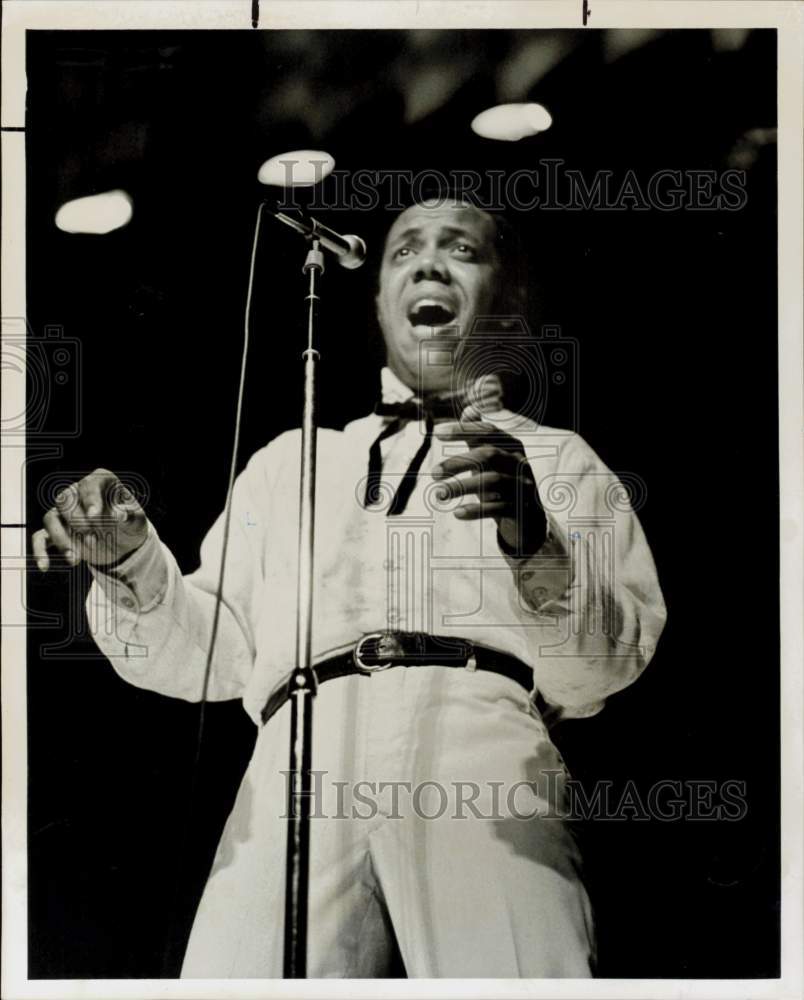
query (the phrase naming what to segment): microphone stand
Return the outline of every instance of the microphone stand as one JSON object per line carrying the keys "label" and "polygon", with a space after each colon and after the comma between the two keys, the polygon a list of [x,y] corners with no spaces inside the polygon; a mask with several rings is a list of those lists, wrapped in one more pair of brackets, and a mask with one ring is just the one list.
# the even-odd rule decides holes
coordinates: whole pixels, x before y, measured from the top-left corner
{"label": "microphone stand", "polygon": [[324,273],[324,257],[319,238],[313,236],[302,271],[308,276],[308,290],[305,300],[308,305],[307,344],[302,356],[304,363],[304,394],[302,424],[298,563],[296,665],[289,679],[288,690],[291,708],[290,754],[287,810],[288,826],[286,869],[284,949],[284,979],[306,979],[307,930],[310,829],[313,701],[317,690],[317,680],[312,665],[312,630],[317,421],[317,366],[320,355],[314,344],[318,311],[317,277]]}

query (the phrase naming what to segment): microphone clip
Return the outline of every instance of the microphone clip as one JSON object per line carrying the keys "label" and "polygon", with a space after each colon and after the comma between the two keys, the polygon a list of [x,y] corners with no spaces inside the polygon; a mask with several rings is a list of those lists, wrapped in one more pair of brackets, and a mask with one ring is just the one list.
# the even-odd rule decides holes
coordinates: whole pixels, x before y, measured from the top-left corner
{"label": "microphone clip", "polygon": [[347,269],[356,269],[365,262],[367,249],[364,241],[359,237],[352,234],[343,235],[322,224],[319,220],[301,211],[294,215],[275,207],[271,202],[265,201],[264,205],[269,214],[278,221],[294,230],[308,240],[317,239],[322,248],[335,255],[340,265]]}

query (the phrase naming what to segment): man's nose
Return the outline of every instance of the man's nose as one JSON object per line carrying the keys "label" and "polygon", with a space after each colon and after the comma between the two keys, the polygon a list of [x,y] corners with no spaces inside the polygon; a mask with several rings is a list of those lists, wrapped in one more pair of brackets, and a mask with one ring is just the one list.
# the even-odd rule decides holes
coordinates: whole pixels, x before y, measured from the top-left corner
{"label": "man's nose", "polygon": [[450,283],[450,273],[445,260],[437,251],[428,249],[421,252],[418,257],[413,277],[415,282],[430,280],[439,281],[446,284]]}

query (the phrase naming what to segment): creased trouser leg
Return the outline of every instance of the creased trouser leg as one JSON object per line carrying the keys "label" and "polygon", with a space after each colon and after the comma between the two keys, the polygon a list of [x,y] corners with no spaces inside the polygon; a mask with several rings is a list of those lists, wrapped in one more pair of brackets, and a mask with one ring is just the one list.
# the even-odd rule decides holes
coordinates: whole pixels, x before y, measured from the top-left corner
{"label": "creased trouser leg", "polygon": [[[550,865],[551,854],[572,850],[564,841],[568,834],[559,821],[543,819],[494,821],[469,818],[395,823],[390,821],[370,835],[373,862],[384,892],[409,977],[451,977],[456,978],[589,977],[592,946],[591,913],[585,891],[575,875]],[[522,824],[510,837],[506,824]]]}
{"label": "creased trouser leg", "polygon": [[[440,668],[395,669],[369,679],[354,677],[322,685],[315,703],[313,766],[319,773],[311,827],[308,977],[380,977],[387,975],[395,933],[410,977],[589,977],[593,942],[592,921],[574,841],[561,819],[538,816],[518,820],[505,793],[519,782],[532,782],[549,797],[548,774],[565,772],[542,724],[529,713],[526,694],[505,678]],[[282,973],[286,824],[285,820],[289,711],[286,706],[261,734],[223,836],[195,922],[181,975],[191,978],[279,978]],[[482,818],[456,805],[456,785],[467,778],[482,789],[475,805]],[[365,782],[374,805],[355,807],[355,782]],[[438,819],[432,803],[442,788],[450,803]],[[402,783],[397,810],[391,807],[388,789]],[[488,791],[495,784],[500,800],[492,809]],[[432,785],[416,802],[409,790]]]}

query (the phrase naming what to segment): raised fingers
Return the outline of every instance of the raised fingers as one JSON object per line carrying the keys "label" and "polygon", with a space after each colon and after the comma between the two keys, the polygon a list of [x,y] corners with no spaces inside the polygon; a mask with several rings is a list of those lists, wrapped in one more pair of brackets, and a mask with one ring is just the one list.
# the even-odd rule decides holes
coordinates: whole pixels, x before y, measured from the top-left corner
{"label": "raised fingers", "polygon": [[77,482],[62,489],[55,499],[54,505],[43,517],[43,528],[32,536],[33,553],[40,571],[48,571],[51,563],[49,548],[60,552],[68,564],[74,566],[84,559],[94,566],[103,566],[117,562],[141,546],[147,537],[148,523],[144,510],[129,488],[110,470],[99,468]]}
{"label": "raised fingers", "polygon": [[509,504],[515,499],[516,482],[513,477],[492,471],[482,472],[462,478],[452,478],[441,480],[437,492],[439,499],[444,500],[477,494],[482,502],[495,501],[504,501]]}
{"label": "raised fingers", "polygon": [[102,513],[106,505],[104,489],[108,481],[115,478],[105,470],[97,470],[80,481],[78,487],[81,503],[88,518],[96,517]]}
{"label": "raised fingers", "polygon": [[475,520],[490,517],[494,517],[498,518],[503,517],[510,512],[510,503],[503,501],[488,501],[484,502],[462,505],[453,512],[455,517],[462,520]]}
{"label": "raised fingers", "polygon": [[[471,440],[475,439],[478,443],[502,436],[501,432],[493,425],[478,419],[464,419],[457,421],[446,421],[436,424],[433,432],[436,437],[443,440]],[[468,406],[464,413],[472,409]]]}
{"label": "raised fingers", "polygon": [[490,461],[496,464],[507,456],[518,456],[524,459],[525,455],[521,442],[490,424],[480,421],[471,421],[467,422],[448,422],[435,426],[434,433],[441,441],[465,441],[469,446],[469,450],[466,454],[470,456],[476,455],[477,459],[485,463]]}
{"label": "raised fingers", "polygon": [[32,537],[32,550],[38,569],[43,572],[47,572],[50,566],[50,559],[47,549],[50,541],[48,533],[46,529],[42,528],[35,532]]}
{"label": "raised fingers", "polygon": [[80,498],[77,484],[72,484],[60,490],[55,498],[54,505],[62,522],[70,530],[76,525],[83,523],[85,517]]}
{"label": "raised fingers", "polygon": [[133,499],[129,491],[114,473],[106,469],[98,468],[82,479],[78,485],[83,506],[90,517],[103,515],[104,518],[111,518],[117,521],[124,521],[127,516],[124,506]]}
{"label": "raised fingers", "polygon": [[447,477],[452,477],[464,472],[470,471],[478,473],[486,468],[492,456],[492,450],[488,448],[479,448],[457,455],[448,457],[433,468],[432,474],[435,479],[442,480]]}
{"label": "raised fingers", "polygon": [[61,553],[70,565],[74,565],[80,561],[68,527],[66,526],[58,509],[54,506],[44,515],[43,522],[44,528],[47,534],[50,546]]}
{"label": "raised fingers", "polygon": [[432,475],[437,479],[457,475],[463,472],[495,471],[499,473],[514,475],[519,471],[519,460],[511,453],[502,451],[490,445],[482,445],[459,454],[451,456],[443,460],[433,468]]}
{"label": "raised fingers", "polygon": [[503,408],[503,390],[499,376],[490,373],[476,378],[468,388],[466,396],[468,401],[460,420],[482,420],[482,413],[498,411]]}

